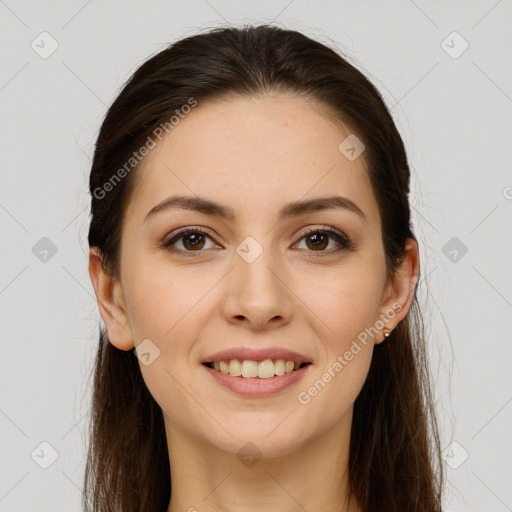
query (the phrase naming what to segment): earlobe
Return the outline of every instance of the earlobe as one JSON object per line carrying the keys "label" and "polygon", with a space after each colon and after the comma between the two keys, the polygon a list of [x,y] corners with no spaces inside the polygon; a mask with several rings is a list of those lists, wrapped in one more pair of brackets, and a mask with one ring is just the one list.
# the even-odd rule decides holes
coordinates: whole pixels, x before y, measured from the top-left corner
{"label": "earlobe", "polygon": [[134,342],[124,303],[124,299],[122,287],[119,281],[108,273],[103,267],[101,253],[97,247],[91,247],[89,255],[89,273],[95,292],[98,303],[99,310],[107,331],[108,339],[113,345],[122,350],[129,350],[134,347]]}
{"label": "earlobe", "polygon": [[381,317],[385,325],[383,332],[382,340],[375,343],[379,343],[387,339],[386,332],[391,332],[401,320],[407,316],[412,302],[419,274],[419,254],[418,245],[415,239],[409,238],[406,243],[405,255],[402,261],[391,278],[388,283],[386,293],[382,305]]}

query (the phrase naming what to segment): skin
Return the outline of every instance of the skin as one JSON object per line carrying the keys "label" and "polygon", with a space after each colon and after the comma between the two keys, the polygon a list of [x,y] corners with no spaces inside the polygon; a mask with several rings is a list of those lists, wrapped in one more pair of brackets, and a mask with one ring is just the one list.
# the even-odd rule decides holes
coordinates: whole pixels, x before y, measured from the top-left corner
{"label": "skin", "polygon": [[[359,511],[353,504],[347,507],[345,490],[353,404],[366,378],[374,345],[385,340],[381,328],[342,370],[306,405],[298,402],[298,393],[308,390],[365,329],[372,326],[398,303],[402,308],[384,324],[391,331],[409,311],[420,265],[416,241],[409,240],[406,257],[397,272],[387,280],[379,212],[366,170],[364,155],[351,162],[337,149],[351,129],[329,121],[329,111],[320,104],[296,96],[280,94],[203,103],[194,108],[145,159],[123,223],[121,249],[121,279],[114,279],[103,270],[98,249],[90,249],[89,271],[110,342],[120,350],[129,350],[149,337],[161,353],[149,366],[139,363],[146,385],[163,410],[170,458],[172,497],[167,511],[297,511]],[[240,346],[289,348],[307,356],[313,363],[302,380],[269,398],[245,398],[217,384],[200,364],[202,358],[223,349]],[[230,222],[183,209],[162,212],[143,222],[150,208],[174,194],[206,197],[234,209],[237,218]],[[337,209],[308,213],[278,222],[277,211],[288,202],[337,194],[351,199],[365,212],[367,222],[349,210]],[[174,232],[187,226],[201,226],[209,232],[197,258],[174,254],[160,245]],[[326,228],[341,230],[356,246],[353,250],[344,249],[334,238],[317,249],[304,235],[305,227]],[[235,250],[248,235],[254,238],[264,251],[253,263],[247,263]],[[262,456],[251,468],[242,463],[236,454],[249,441]],[[190,237],[176,240],[174,248],[195,252]]]}

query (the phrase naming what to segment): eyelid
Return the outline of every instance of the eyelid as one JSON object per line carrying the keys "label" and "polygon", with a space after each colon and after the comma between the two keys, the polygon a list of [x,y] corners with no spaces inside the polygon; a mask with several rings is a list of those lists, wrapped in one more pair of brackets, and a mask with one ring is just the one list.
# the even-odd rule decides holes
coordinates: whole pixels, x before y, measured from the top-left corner
{"label": "eyelid", "polygon": [[172,240],[180,236],[182,236],[191,232],[199,232],[203,234],[207,235],[216,241],[216,237],[210,229],[203,226],[197,225],[193,225],[181,228],[180,228],[170,233],[164,239],[163,243],[167,243]]}
{"label": "eyelid", "polygon": [[301,235],[301,239],[310,233],[315,232],[326,232],[332,235],[337,235],[341,238],[348,242],[350,241],[349,237],[339,230],[333,227],[326,225],[320,225],[320,228],[317,224],[313,226],[308,226],[305,230]]}

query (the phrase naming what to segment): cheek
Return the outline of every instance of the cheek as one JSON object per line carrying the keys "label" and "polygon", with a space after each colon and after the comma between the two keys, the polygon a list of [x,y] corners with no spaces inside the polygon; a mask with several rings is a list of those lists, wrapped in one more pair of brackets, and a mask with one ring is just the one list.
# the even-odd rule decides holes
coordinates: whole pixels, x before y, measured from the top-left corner
{"label": "cheek", "polygon": [[165,345],[176,339],[184,341],[194,335],[193,324],[199,327],[200,321],[195,324],[191,320],[203,315],[208,293],[216,282],[212,273],[199,276],[197,271],[193,274],[192,267],[174,269],[168,264],[155,263],[149,259],[132,262],[132,270],[126,272],[126,279],[127,301],[131,323],[136,334],[136,341],[146,338],[152,338]]}
{"label": "cheek", "polygon": [[311,275],[306,279],[297,280],[297,285],[301,283],[297,294],[316,316],[325,328],[321,331],[326,333],[330,341],[329,345],[341,350],[361,333],[374,324],[378,318],[384,283],[383,275],[373,270],[367,265],[359,264],[331,270],[327,276],[326,272]]}
{"label": "cheek", "polygon": [[138,264],[137,271],[130,275],[128,287],[129,316],[137,344],[148,338],[156,345],[158,357],[149,365],[140,364],[141,372],[148,388],[160,406],[176,419],[183,408],[183,404],[190,403],[191,398],[183,386],[188,388],[194,384],[190,377],[197,371],[197,344],[215,313],[215,286],[220,277],[214,272],[201,272],[192,268],[171,269],[169,265],[161,265],[151,261],[151,264]]}
{"label": "cheek", "polygon": [[[312,417],[321,417],[326,424],[332,424],[350,409],[366,380],[373,352],[373,337],[377,335],[375,328],[383,287],[383,276],[371,269],[371,265],[359,263],[334,270],[329,276],[317,277],[316,282],[323,283],[321,288],[310,286],[315,282],[314,276],[310,276],[307,281],[308,286],[302,287],[298,294],[314,315],[309,315],[312,328],[318,336],[317,345],[321,351],[319,366],[312,381],[305,384],[298,398],[299,403],[309,409]],[[377,262],[373,268],[379,268]]]}
{"label": "cheek", "polygon": [[195,384],[193,376],[197,370],[197,360],[195,348],[210,318],[214,313],[212,299],[215,290],[214,286],[218,279],[211,272],[209,276],[192,275],[189,270],[183,268],[170,272],[169,266],[153,265],[139,267],[136,274],[132,274],[129,286],[129,297],[131,321],[138,343],[147,338],[151,340],[159,349],[158,357],[149,365],[139,364],[143,379],[150,393],[162,409],[165,415],[184,428],[191,429],[191,425],[200,425],[204,423],[204,411],[190,395],[198,396],[197,390],[193,390]]}
{"label": "cheek", "polygon": [[307,382],[297,397],[299,404],[299,411],[307,420],[309,431],[318,433],[327,431],[336,426],[351,420],[354,403],[363,386],[368,374],[373,350],[372,346],[362,344],[358,347],[349,343],[339,343],[340,350],[334,350],[330,355],[328,363],[320,369],[311,382]]}

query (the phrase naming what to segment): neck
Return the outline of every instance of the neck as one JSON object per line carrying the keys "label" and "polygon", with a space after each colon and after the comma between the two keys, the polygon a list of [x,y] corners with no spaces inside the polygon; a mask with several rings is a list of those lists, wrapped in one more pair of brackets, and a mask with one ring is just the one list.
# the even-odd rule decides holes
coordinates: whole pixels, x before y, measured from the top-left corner
{"label": "neck", "polygon": [[[242,512],[263,509],[269,512],[295,512],[299,510],[330,512],[360,512],[353,499],[349,508],[347,487],[349,443],[352,417],[350,412],[341,422],[319,437],[307,440],[290,453],[267,459],[264,453],[257,455],[253,459],[225,451],[184,431],[165,417],[172,487],[172,492],[168,512],[219,512]],[[244,454],[251,453],[251,448],[245,448]]]}

